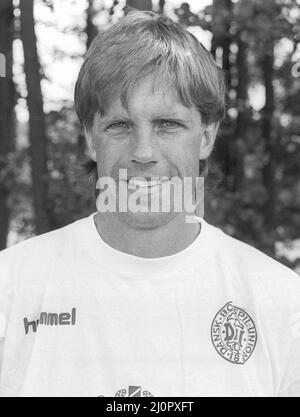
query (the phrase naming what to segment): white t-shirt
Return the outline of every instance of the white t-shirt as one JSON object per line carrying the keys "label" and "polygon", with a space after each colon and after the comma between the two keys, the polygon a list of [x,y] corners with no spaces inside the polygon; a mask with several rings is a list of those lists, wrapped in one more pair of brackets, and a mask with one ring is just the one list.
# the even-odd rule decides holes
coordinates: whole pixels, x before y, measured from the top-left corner
{"label": "white t-shirt", "polygon": [[189,247],[175,255],[152,259],[146,259],[119,252],[103,242],[96,229],[92,215],[56,231],[23,242],[0,253],[0,343],[2,347],[2,364],[0,392],[2,396],[155,396],[257,396],[300,395],[300,278],[292,271],[253,248],[228,236],[218,229],[201,220],[201,233]]}

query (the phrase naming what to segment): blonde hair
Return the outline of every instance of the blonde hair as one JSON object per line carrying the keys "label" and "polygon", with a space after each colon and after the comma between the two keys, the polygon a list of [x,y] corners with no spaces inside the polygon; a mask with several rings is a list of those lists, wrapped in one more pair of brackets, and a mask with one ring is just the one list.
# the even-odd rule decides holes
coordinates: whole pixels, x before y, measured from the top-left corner
{"label": "blonde hair", "polygon": [[75,89],[75,106],[78,117],[86,129],[92,126],[95,113],[99,111],[102,116],[113,98],[120,97],[123,104],[126,108],[128,94],[139,80],[154,72],[156,80],[172,83],[176,90],[181,103],[188,107],[195,106],[200,113],[204,122],[220,121],[224,117],[225,111],[225,94],[226,90],[224,73],[216,64],[212,56],[206,49],[192,34],[170,19],[151,12],[132,11],[108,29],[100,33],[94,40],[88,52],[79,74]]}

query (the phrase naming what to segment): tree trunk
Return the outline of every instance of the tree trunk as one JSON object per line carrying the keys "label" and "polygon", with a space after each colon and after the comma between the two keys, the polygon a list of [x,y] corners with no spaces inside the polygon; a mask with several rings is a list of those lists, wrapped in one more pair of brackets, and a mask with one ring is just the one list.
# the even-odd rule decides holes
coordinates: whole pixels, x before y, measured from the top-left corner
{"label": "tree trunk", "polygon": [[165,2],[165,0],[159,0],[159,12],[162,14],[164,14]]}
{"label": "tree trunk", "polygon": [[95,13],[94,6],[94,0],[88,0],[88,6],[86,12],[86,18],[87,16],[86,23],[86,27],[85,31],[86,31],[87,39],[86,46],[87,44],[87,49],[89,48],[94,38],[97,36],[98,32],[93,22],[93,18]]}
{"label": "tree trunk", "polygon": [[[86,50],[88,50],[95,37],[96,37],[98,33],[98,29],[97,28],[94,24],[93,22],[93,18],[95,14],[94,4],[94,0],[88,0],[88,5],[86,11],[86,25],[85,29],[86,37]],[[78,155],[82,157],[85,153],[86,145],[84,130],[82,126],[80,126],[80,132],[79,130],[77,141],[78,139]],[[113,10],[113,5],[112,8]]]}
{"label": "tree trunk", "polygon": [[230,80],[231,76],[230,71],[230,51],[231,37],[230,30],[232,19],[232,0],[213,0],[213,18],[212,27],[213,35],[211,47],[211,51],[214,57],[215,56],[217,48],[220,47],[222,48],[222,67],[226,74],[228,84],[230,84]]}
{"label": "tree trunk", "polygon": [[35,214],[35,219],[36,233],[39,234],[49,231],[49,221],[47,201],[48,193],[47,151],[47,140],[45,118],[43,108],[43,99],[41,89],[41,82],[40,67],[37,49],[37,41],[34,26],[33,8],[34,4],[34,0],[20,0],[21,18],[21,36],[23,44],[24,54],[24,61],[27,89],[27,102],[29,113],[29,131],[32,178],[33,195]]}
{"label": "tree trunk", "polygon": [[276,139],[272,127],[272,121],[274,110],[274,89],[273,85],[274,73],[274,43],[271,41],[266,44],[265,50],[266,52],[262,60],[262,70],[265,89],[265,105],[262,111],[262,134],[265,145],[266,162],[263,169],[263,181],[267,194],[267,200],[265,206],[264,217],[267,230],[272,231],[275,225],[275,214],[276,192],[275,176],[276,164]]}
{"label": "tree trunk", "polygon": [[140,10],[147,11],[152,10],[152,0],[126,0],[126,6],[131,8]]}
{"label": "tree trunk", "polygon": [[[92,42],[97,35],[98,33],[97,27],[95,26],[93,22],[93,18],[95,13],[94,6],[94,0],[88,0],[88,6],[86,10],[86,25],[85,29],[86,37],[86,49],[88,50]],[[78,154],[80,155],[84,155],[85,149],[85,139],[84,130],[82,126],[81,125],[80,130],[78,136]]]}
{"label": "tree trunk", "polygon": [[244,164],[244,156],[243,145],[245,141],[245,132],[246,134],[248,115],[247,116],[248,108],[248,83],[247,50],[247,46],[243,38],[243,31],[240,31],[237,35],[237,42],[238,48],[236,65],[237,69],[238,82],[236,90],[236,97],[238,113],[235,126],[234,137],[232,141],[230,161],[231,160],[233,180],[233,190],[238,190],[242,187],[244,176],[244,172],[243,168]]}
{"label": "tree trunk", "polygon": [[6,173],[10,170],[7,159],[9,152],[13,150],[14,128],[14,87],[12,77],[12,45],[14,34],[14,21],[12,0],[2,0],[0,4],[0,52],[5,59],[2,62],[5,66],[4,70],[0,77],[0,251],[6,247],[9,225],[9,211],[7,203],[9,194],[9,188],[8,179]]}
{"label": "tree trunk", "polygon": [[[211,52],[215,58],[218,47],[222,49],[222,67],[225,73],[228,87],[230,90],[231,78],[230,45],[232,40],[231,38],[230,29],[232,21],[232,0],[213,0],[212,29],[213,35],[211,47]],[[234,179],[233,166],[231,158],[232,154],[232,124],[231,120],[227,115],[222,125],[222,137],[218,140],[216,142],[214,153],[214,157],[221,170],[224,175],[224,179],[223,183],[227,190],[232,190],[234,187]]]}

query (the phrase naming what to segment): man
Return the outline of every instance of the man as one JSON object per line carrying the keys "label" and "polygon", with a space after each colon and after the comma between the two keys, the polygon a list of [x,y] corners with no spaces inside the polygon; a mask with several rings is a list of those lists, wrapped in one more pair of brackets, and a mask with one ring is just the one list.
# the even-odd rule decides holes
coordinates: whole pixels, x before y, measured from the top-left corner
{"label": "man", "polygon": [[80,71],[75,94],[76,110],[85,130],[90,157],[97,167],[99,196],[97,202],[97,213],[61,229],[26,241],[0,253],[0,299],[2,350],[1,395],[10,396],[271,396],[300,394],[300,335],[299,316],[300,289],[298,275],[255,249],[228,236],[199,217],[186,206],[178,207],[197,194],[200,160],[206,160],[212,151],[220,120],[224,114],[225,90],[223,74],[205,48],[188,32],[170,20],[149,12],[132,12],[96,38]]}

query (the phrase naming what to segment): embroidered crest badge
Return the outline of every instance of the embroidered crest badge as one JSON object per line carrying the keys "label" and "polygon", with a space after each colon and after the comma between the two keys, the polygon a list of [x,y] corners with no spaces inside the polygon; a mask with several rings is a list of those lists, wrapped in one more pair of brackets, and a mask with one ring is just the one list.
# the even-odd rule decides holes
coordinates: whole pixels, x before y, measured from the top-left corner
{"label": "embroidered crest badge", "polygon": [[233,305],[231,300],[220,309],[213,320],[211,328],[211,338],[214,347],[221,357],[235,364],[244,364],[250,357],[255,349],[257,338],[256,328],[254,322],[250,316],[245,310]]}

